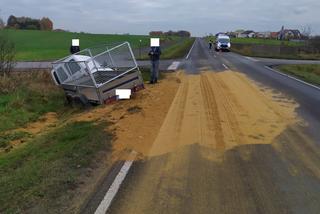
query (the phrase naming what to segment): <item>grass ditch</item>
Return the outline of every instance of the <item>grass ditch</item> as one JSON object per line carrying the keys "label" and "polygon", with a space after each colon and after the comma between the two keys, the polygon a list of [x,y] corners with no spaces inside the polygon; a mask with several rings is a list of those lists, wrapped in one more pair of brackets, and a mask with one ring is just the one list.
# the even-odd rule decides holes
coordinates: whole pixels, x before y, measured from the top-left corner
{"label": "grass ditch", "polygon": [[303,64],[305,65],[281,65],[274,67],[278,70],[282,72],[296,77],[307,82],[320,86],[320,65],[307,65]]}
{"label": "grass ditch", "polygon": [[22,147],[7,153],[0,154],[0,213],[19,213],[27,211],[41,213],[51,213],[62,212],[61,208],[73,196],[72,193],[81,183],[81,178],[88,168],[93,167],[92,165],[99,151],[107,151],[111,149],[111,142],[113,135],[105,131],[108,125],[104,122],[98,124],[91,122],[71,122],[44,135],[40,135],[36,137]]}
{"label": "grass ditch", "polygon": [[21,72],[13,73],[8,77],[5,78],[1,77],[0,80],[0,133],[6,131],[21,127],[31,122],[36,121],[39,117],[48,112],[57,112],[61,113],[65,112],[65,103],[64,94],[62,90],[53,84],[50,74],[46,71],[32,71],[30,72]]}

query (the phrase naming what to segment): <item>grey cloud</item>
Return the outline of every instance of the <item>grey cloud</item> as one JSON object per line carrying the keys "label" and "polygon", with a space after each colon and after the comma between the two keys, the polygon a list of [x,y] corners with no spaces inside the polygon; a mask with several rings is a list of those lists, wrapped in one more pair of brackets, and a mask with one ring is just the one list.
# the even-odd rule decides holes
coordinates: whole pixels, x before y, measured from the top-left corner
{"label": "grey cloud", "polygon": [[206,33],[213,32],[231,30],[240,28],[258,30],[279,30],[282,25],[292,28],[300,28],[301,26],[308,25],[312,27],[314,33],[320,34],[320,24],[318,21],[320,17],[318,11],[320,4],[320,0],[306,0],[302,1],[294,0],[288,0],[284,1],[274,0],[263,1],[257,0],[178,0],[160,0],[156,1],[144,0],[97,0],[93,1],[75,0],[49,0],[45,1],[37,0],[1,0],[1,16],[5,19],[11,14],[18,16],[28,16],[40,18],[44,16],[50,17],[54,22],[56,28],[62,28],[74,31],[83,31],[97,33],[126,33],[143,34],[147,33],[151,30],[167,30],[171,29],[175,30],[182,29],[190,30],[195,35],[202,35]]}

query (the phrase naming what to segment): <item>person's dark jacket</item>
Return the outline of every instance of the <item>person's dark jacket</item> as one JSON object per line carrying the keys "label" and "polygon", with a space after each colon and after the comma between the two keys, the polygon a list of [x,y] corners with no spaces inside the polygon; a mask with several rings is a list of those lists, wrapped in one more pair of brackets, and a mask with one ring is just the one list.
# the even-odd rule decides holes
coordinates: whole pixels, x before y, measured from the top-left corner
{"label": "person's dark jacket", "polygon": [[161,51],[160,47],[151,47],[151,51],[150,49],[149,54],[151,61],[156,61],[160,59]]}
{"label": "person's dark jacket", "polygon": [[78,46],[70,46],[70,53],[72,54],[76,54],[74,53],[80,52],[80,47]]}

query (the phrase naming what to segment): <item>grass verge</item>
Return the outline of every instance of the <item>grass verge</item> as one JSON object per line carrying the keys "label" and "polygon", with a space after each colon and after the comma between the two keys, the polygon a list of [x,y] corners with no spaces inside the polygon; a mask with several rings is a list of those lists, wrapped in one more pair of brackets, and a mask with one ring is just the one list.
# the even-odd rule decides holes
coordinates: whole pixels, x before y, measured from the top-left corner
{"label": "grass verge", "polygon": [[188,53],[195,40],[194,38],[191,38],[183,40],[183,42],[179,43],[176,44],[164,50],[164,51],[161,57],[163,59],[174,59],[181,58],[185,57]]}
{"label": "grass verge", "polygon": [[267,52],[264,54],[254,54],[249,46],[239,49],[232,46],[231,49],[231,51],[245,56],[254,57],[268,58],[281,59],[303,60],[318,60],[320,59],[320,55],[318,54],[313,54],[301,53],[297,55],[291,54],[280,54],[282,55],[277,54],[267,53]]}
{"label": "grass verge", "polygon": [[62,112],[64,108],[64,94],[62,90],[54,85],[52,82],[50,74],[46,71],[35,71],[33,72],[26,72],[14,73],[7,77],[6,78],[0,77],[0,133],[12,129],[23,126],[28,123],[37,120],[39,117],[48,112]]}
{"label": "grass verge", "polygon": [[29,136],[30,134],[26,132],[20,131],[16,131],[12,133],[1,134],[0,132],[0,149],[3,148],[7,148],[9,146],[10,142],[17,140],[19,140]]}
{"label": "grass verge", "polygon": [[[151,74],[150,76],[151,69],[149,68],[144,67],[140,67],[140,72],[141,70],[142,77],[144,81],[150,81],[150,80]],[[159,72],[159,78],[160,80],[164,78],[164,74],[161,72]]]}
{"label": "grass verge", "polygon": [[54,213],[63,212],[63,210],[56,210],[65,206],[60,205],[68,202],[72,194],[71,192],[77,188],[81,181],[79,178],[85,174],[85,170],[91,166],[97,155],[97,152],[109,150],[111,146],[112,135],[104,130],[108,124],[104,123],[96,124],[92,122],[73,122],[44,135],[36,137],[22,147],[7,153],[0,154],[0,213],[21,213],[27,211],[31,213]]}
{"label": "grass verge", "polygon": [[307,82],[317,85],[320,85],[320,65],[279,65],[281,66],[276,66],[276,69],[284,73],[295,76],[296,77]]}
{"label": "grass verge", "polygon": [[[179,42],[177,42],[174,44],[166,48],[162,49],[162,52],[161,59],[177,59],[185,57],[188,53],[195,40],[194,38],[186,38],[188,39],[184,39]],[[138,60],[148,60],[149,58],[150,57],[146,54],[145,54]]]}

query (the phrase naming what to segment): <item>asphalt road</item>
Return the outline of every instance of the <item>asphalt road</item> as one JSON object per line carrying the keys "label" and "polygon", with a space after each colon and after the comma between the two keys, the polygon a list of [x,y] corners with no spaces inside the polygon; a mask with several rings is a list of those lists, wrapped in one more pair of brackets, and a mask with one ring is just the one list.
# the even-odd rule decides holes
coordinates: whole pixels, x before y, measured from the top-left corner
{"label": "asphalt road", "polygon": [[[134,163],[115,198],[112,203],[108,213],[307,213],[320,213],[320,152],[319,148],[320,136],[319,132],[320,124],[320,91],[309,86],[268,70],[265,61],[248,58],[232,53],[218,53],[208,50],[205,40],[197,39],[189,58],[182,63],[182,67],[188,75],[177,93],[176,98],[161,129],[148,158]],[[248,138],[237,130],[243,128],[240,120],[236,123],[236,118],[244,116],[242,111],[252,115],[264,116],[259,107],[279,119],[271,122],[286,124],[285,112],[278,111],[264,99],[260,97],[241,75],[234,75],[233,70],[244,74],[261,86],[270,88],[277,92],[281,92],[280,100],[294,100],[299,106],[296,110],[303,122],[292,125],[288,125],[269,143],[263,143],[257,144],[244,142]],[[246,130],[250,132],[268,123],[268,118],[263,118],[266,119]],[[228,78],[233,81],[244,81],[230,91],[225,90],[233,87]],[[205,75],[200,74],[204,71],[210,72]],[[253,136],[252,142],[259,139]],[[237,92],[242,86],[245,90]],[[270,126],[275,128],[277,123]]]}

